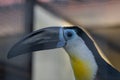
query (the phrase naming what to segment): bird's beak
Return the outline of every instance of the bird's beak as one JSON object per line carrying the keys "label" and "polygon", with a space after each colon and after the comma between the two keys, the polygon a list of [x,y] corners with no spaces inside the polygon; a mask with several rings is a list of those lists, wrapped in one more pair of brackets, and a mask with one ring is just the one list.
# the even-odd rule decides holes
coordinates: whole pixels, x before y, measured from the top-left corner
{"label": "bird's beak", "polygon": [[66,42],[63,35],[63,28],[61,27],[49,27],[47,28],[41,29],[33,32],[29,34],[26,36],[12,47],[8,54],[8,58],[10,58],[23,54],[31,52],[40,50],[44,50],[58,48],[65,46]]}

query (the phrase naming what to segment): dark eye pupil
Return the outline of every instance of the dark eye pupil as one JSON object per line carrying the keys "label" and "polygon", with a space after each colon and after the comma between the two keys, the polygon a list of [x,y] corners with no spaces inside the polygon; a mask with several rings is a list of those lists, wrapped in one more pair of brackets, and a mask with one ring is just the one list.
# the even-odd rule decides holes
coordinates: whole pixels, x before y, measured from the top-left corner
{"label": "dark eye pupil", "polygon": [[68,32],[67,35],[68,37],[72,37],[73,34],[70,32]]}

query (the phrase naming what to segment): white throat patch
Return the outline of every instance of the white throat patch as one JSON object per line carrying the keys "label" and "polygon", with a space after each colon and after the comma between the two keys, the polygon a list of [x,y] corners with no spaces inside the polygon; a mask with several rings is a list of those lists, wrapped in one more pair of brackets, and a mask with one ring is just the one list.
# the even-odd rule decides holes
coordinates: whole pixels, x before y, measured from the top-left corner
{"label": "white throat patch", "polygon": [[[67,45],[64,47],[68,54],[76,59],[75,60],[74,62],[72,59],[73,58],[70,58],[72,66],[74,66],[73,69],[74,73],[75,73],[75,77],[77,77],[76,79],[78,80],[82,80],[80,79],[85,80],[93,80],[95,77],[97,70],[98,66],[97,68],[97,63],[96,62],[92,52],[91,52],[85,43],[82,39],[83,38],[81,38],[76,34],[73,38],[67,41]],[[80,78],[78,76],[82,75],[83,74],[78,72],[80,70],[81,71],[81,69],[79,69],[79,67],[83,66],[80,64],[84,64],[85,66],[83,68],[85,67],[86,71],[85,70],[86,74],[84,76],[80,76],[84,78]],[[75,70],[75,69],[74,68],[78,68],[78,70],[76,73],[74,70]],[[75,62],[78,64],[74,64]],[[88,76],[89,74],[91,76]],[[89,77],[87,78],[84,77]],[[77,62],[75,61],[79,61]],[[90,71],[87,71],[88,70]],[[87,74],[88,72],[88,75]]]}

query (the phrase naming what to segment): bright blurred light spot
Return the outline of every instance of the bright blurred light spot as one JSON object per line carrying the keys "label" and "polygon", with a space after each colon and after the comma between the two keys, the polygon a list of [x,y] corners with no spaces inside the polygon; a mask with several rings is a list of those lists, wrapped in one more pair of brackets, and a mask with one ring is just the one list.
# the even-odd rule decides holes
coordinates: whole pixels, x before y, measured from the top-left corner
{"label": "bright blurred light spot", "polygon": [[25,2],[25,0],[0,0],[0,6],[8,6],[14,4],[19,4]]}
{"label": "bright blurred light spot", "polygon": [[44,3],[48,3],[52,1],[53,0],[37,0],[40,2]]}

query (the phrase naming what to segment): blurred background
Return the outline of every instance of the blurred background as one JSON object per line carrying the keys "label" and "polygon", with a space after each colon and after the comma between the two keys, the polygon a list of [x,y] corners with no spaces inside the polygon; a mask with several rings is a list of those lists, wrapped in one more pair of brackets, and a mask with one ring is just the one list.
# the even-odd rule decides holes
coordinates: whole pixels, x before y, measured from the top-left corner
{"label": "blurred background", "polygon": [[58,49],[34,52],[33,54],[29,54],[21,55],[11,59],[7,59],[7,54],[11,47],[21,38],[25,35],[33,31],[44,27],[53,26],[63,26],[80,25],[86,29],[91,35],[95,40],[102,51],[102,54],[105,55],[107,60],[119,70],[120,70],[120,62],[119,64],[120,58],[120,26],[120,1],[118,0],[0,0],[0,80],[73,80],[74,78],[73,74],[68,55],[66,53],[62,48]]}

